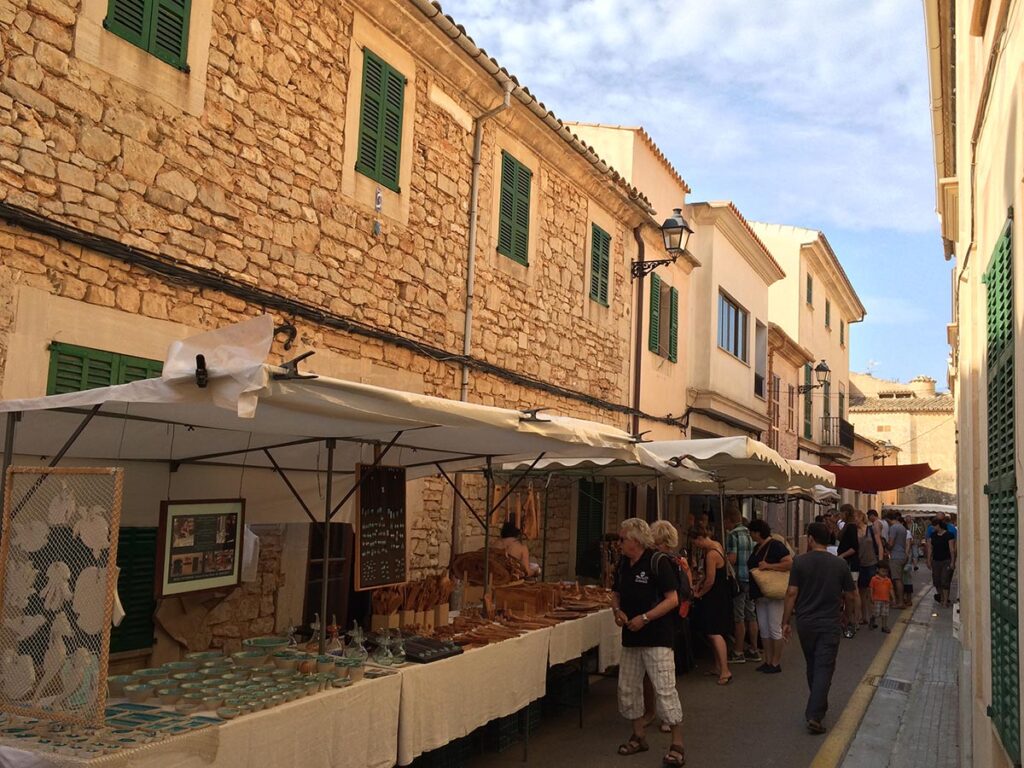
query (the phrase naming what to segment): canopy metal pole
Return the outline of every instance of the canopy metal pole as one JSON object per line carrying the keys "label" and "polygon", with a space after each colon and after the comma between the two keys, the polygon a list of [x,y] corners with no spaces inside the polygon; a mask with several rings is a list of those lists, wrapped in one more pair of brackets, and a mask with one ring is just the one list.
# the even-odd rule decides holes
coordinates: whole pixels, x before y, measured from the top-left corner
{"label": "canopy metal pole", "polygon": [[324,654],[326,646],[326,620],[328,605],[330,538],[330,523],[333,507],[332,503],[334,454],[336,446],[336,439],[330,438],[325,441],[327,450],[327,475],[325,485],[325,501],[323,531],[322,590],[320,605],[320,623],[319,654]]}
{"label": "canopy metal pole", "polygon": [[7,471],[13,462],[13,455],[16,425],[21,416],[21,412],[8,412],[6,422],[6,428],[4,444],[4,453],[2,469],[0,473],[0,510],[3,509],[6,480]]}
{"label": "canopy metal pole", "polygon": [[549,501],[550,485],[552,474],[548,473],[544,489],[544,498],[542,538],[541,570],[540,579],[543,583],[545,579],[547,558]]}
{"label": "canopy metal pole", "polygon": [[485,506],[486,514],[484,520],[484,568],[483,581],[484,595],[486,596],[489,584],[489,553],[490,531],[490,519],[493,512],[492,504],[494,489],[494,478],[492,468],[492,458],[487,456],[485,474],[486,482],[486,502]]}
{"label": "canopy metal pole", "polygon": [[726,534],[725,525],[725,487],[724,482],[719,482],[719,500],[720,504],[719,515],[720,533],[721,537],[720,541],[724,547]]}

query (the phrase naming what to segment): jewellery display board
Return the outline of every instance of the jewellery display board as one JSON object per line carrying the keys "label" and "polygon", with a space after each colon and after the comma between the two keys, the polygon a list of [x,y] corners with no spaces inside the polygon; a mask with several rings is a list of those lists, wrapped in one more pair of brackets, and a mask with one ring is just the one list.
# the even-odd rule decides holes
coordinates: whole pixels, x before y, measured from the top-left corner
{"label": "jewellery display board", "polygon": [[358,488],[356,495],[355,590],[364,590],[402,583],[408,580],[406,544],[406,484],[405,469],[396,467],[370,467],[356,465],[356,480]]}
{"label": "jewellery display board", "polygon": [[241,499],[220,499],[216,500],[198,500],[164,501],[161,505],[158,539],[159,547],[156,592],[158,598],[205,591],[234,588],[240,584],[245,501]]}
{"label": "jewellery display board", "polygon": [[0,548],[0,711],[68,723],[90,725],[102,723],[105,709],[111,620],[116,584],[117,537],[123,492],[123,470],[115,468],[72,468],[10,467],[5,480],[2,544]]}

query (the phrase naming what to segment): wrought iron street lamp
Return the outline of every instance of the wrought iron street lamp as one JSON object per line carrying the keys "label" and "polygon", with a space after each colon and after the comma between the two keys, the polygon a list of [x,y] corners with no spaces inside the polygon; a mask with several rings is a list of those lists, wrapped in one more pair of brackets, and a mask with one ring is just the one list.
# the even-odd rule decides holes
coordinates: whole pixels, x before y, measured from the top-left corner
{"label": "wrought iron street lamp", "polygon": [[815,389],[824,387],[830,380],[830,370],[825,361],[821,360],[818,365],[814,368],[814,372],[817,384],[798,385],[798,390],[800,394],[805,394],[810,392]]}
{"label": "wrought iron street lamp", "polygon": [[675,208],[672,216],[664,221],[661,228],[665,248],[671,258],[647,261],[642,260],[632,262],[631,274],[634,279],[650,273],[659,266],[674,263],[680,254],[685,253],[689,238],[693,231],[683,216],[681,208]]}

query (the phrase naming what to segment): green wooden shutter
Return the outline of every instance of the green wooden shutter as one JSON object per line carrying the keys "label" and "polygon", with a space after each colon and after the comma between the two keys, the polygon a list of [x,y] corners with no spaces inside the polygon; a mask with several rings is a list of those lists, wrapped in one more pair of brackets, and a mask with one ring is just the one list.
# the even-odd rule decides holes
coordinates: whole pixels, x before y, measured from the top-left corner
{"label": "green wooden shutter", "polygon": [[188,35],[190,11],[190,0],[152,0],[152,20],[148,50],[155,56],[177,68],[182,69],[186,68]]}
{"label": "green wooden shutter", "polygon": [[576,570],[578,575],[600,577],[600,557],[594,558],[595,542],[599,542],[604,534],[604,485],[600,482],[580,479],[578,485],[576,556]]}
{"label": "green wooden shutter", "polygon": [[590,298],[604,305],[608,306],[608,293],[610,262],[610,235],[595,224],[592,227],[591,272]]}
{"label": "green wooden shutter", "polygon": [[508,153],[503,151],[502,156],[499,206],[498,252],[524,265],[528,264],[529,226],[529,218],[532,172]]}
{"label": "green wooden shutter", "polygon": [[119,355],[118,368],[116,379],[116,384],[121,384],[160,376],[162,372],[162,362],[123,355]]}
{"label": "green wooden shutter", "polygon": [[1013,299],[1014,285],[1011,228],[1009,221],[995,249],[984,279],[987,289],[987,389],[988,481],[985,487],[989,507],[990,595],[992,719],[1004,747],[1015,764],[1020,760],[1019,629],[1018,535],[1018,508],[1016,498],[1014,303]]}
{"label": "green wooden shutter", "polygon": [[811,275],[807,275],[806,282],[806,302],[809,304],[813,304],[813,279]]}
{"label": "green wooden shutter", "polygon": [[152,23],[153,4],[152,0],[109,0],[108,11],[103,23],[106,29],[133,44],[147,51]]}
{"label": "green wooden shutter", "polygon": [[[812,439],[813,433],[813,427],[812,423],[813,417],[813,403],[811,397],[812,390],[807,390],[804,396],[804,437],[807,439]],[[805,385],[809,387],[812,382],[812,370],[810,364],[804,365],[804,373]]]}
{"label": "green wooden shutter", "polygon": [[50,363],[47,390],[48,395],[76,392],[99,387],[109,386],[117,383],[118,356],[113,353],[56,342],[50,344]]}
{"label": "green wooden shutter", "polygon": [[830,301],[826,299],[825,304],[825,328],[831,328],[831,306]]}
{"label": "green wooden shutter", "polygon": [[356,170],[398,193],[399,185],[402,125],[406,78],[370,50],[365,48],[360,114],[358,154]]}
{"label": "green wooden shutter", "polygon": [[840,344],[845,346],[845,322],[842,320],[840,320]]}
{"label": "green wooden shutter", "polygon": [[670,290],[670,304],[668,358],[673,363],[677,362],[678,344],[678,290],[673,286]]}
{"label": "green wooden shutter", "polygon": [[651,273],[650,303],[649,314],[649,350],[658,354],[660,349],[660,313],[661,281],[657,274]]}
{"label": "green wooden shutter", "polygon": [[110,651],[118,652],[148,648],[153,645],[155,600],[154,596],[156,575],[157,527],[143,528],[122,527],[119,532],[117,562],[120,572],[118,579],[118,594],[126,615],[121,624],[112,629]]}

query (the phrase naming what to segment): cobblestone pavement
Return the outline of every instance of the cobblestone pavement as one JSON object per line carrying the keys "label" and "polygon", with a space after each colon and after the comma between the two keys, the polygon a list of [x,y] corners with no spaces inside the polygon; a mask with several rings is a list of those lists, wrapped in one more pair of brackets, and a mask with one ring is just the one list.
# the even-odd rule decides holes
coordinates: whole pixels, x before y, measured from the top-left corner
{"label": "cobblestone pavement", "polygon": [[952,631],[952,610],[941,608],[933,601],[929,590],[918,606],[859,728],[843,763],[844,768],[956,768],[959,763],[958,676],[961,648]]}

